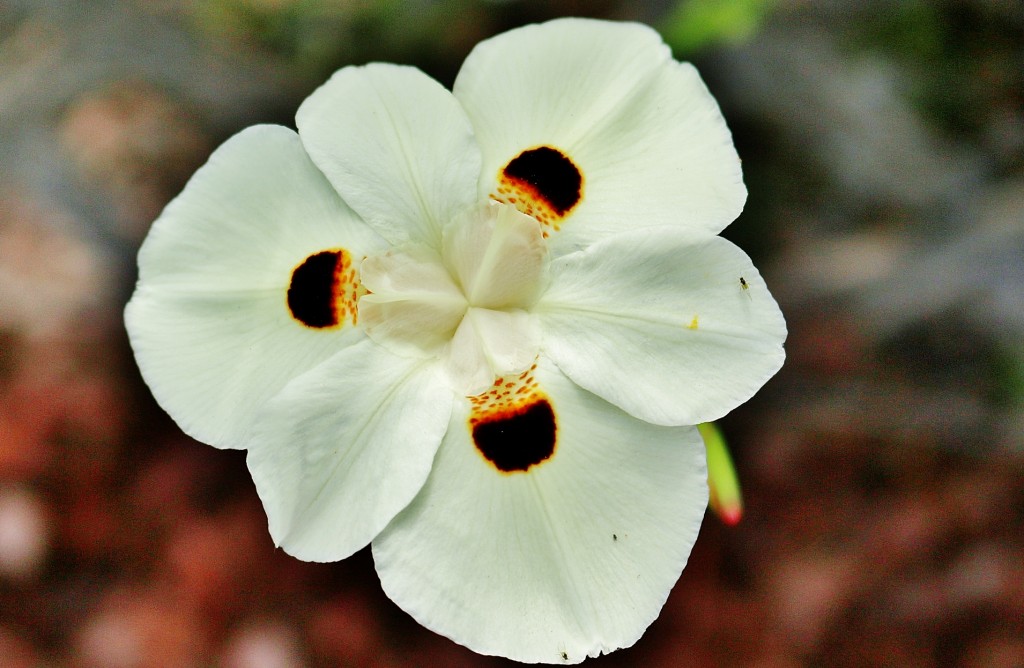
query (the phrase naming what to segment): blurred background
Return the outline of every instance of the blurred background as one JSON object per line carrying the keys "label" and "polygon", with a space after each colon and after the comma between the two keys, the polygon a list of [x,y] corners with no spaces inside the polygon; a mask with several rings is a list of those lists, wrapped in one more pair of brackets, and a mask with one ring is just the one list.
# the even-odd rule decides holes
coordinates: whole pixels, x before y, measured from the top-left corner
{"label": "blurred background", "polygon": [[416,64],[448,86],[475,42],[516,25],[567,14],[632,19],[657,26],[680,58],[697,63],[734,131],[750,193],[745,213],[726,231],[761,267],[790,324],[787,365],[755,398],[722,421],[745,489],[746,516],[732,529],[709,513],[689,565],[658,620],[635,647],[588,663],[597,666],[1024,666],[1024,5],[1018,0],[699,0],[668,1],[302,0],[0,0],[0,665],[96,667],[497,666],[508,662],[478,656],[421,628],[382,595],[367,551],[339,564],[304,564],[274,549],[242,453],[219,451],[187,439],[155,404],[134,367],[120,316],[135,279],[134,255],[153,218],[218,144],[243,127],[260,121],[290,125],[299,102],[340,65],[377,60]]}

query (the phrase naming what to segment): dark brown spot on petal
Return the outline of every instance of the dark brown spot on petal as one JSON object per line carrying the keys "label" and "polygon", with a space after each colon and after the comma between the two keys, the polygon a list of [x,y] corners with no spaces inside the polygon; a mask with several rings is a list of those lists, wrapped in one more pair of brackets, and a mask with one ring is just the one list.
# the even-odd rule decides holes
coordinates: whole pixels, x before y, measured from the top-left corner
{"label": "dark brown spot on petal", "polygon": [[493,199],[513,204],[522,212],[534,217],[545,226],[545,236],[551,230],[558,230],[559,224],[581,200],[583,195],[583,176],[581,170],[564,152],[549,146],[542,146],[524,151],[510,161],[500,172],[498,192],[491,195]]}
{"label": "dark brown spot on petal", "polygon": [[359,290],[349,254],[343,249],[321,251],[309,256],[293,270],[287,293],[287,305],[291,316],[305,326],[316,329],[334,328],[341,325],[346,316],[355,317],[355,306]]}
{"label": "dark brown spot on petal", "polygon": [[543,398],[534,402],[507,410],[493,412],[486,415],[472,427],[473,440],[480,453],[502,472],[526,471],[531,467],[550,458],[555,450],[557,430],[555,416],[550,403]]}
{"label": "dark brown spot on petal", "polygon": [[476,448],[487,461],[504,474],[522,472],[551,458],[555,450],[557,439],[557,420],[550,401],[540,389],[534,375],[537,365],[535,364],[519,374],[496,379],[489,391],[470,397],[471,413],[468,426]]}

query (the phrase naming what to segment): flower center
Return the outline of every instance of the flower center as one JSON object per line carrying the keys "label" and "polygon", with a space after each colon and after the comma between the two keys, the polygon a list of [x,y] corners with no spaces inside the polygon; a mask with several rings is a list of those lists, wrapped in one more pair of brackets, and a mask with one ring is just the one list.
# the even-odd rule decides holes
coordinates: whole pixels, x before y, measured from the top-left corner
{"label": "flower center", "polygon": [[507,204],[487,202],[470,209],[449,223],[443,231],[441,253],[420,245],[364,259],[360,269],[362,283],[368,292],[359,301],[358,316],[370,338],[399,354],[442,358],[457,391],[472,396],[488,389],[496,377],[520,372],[532,365],[539,348],[539,333],[530,311],[544,285],[548,259],[539,222]]}

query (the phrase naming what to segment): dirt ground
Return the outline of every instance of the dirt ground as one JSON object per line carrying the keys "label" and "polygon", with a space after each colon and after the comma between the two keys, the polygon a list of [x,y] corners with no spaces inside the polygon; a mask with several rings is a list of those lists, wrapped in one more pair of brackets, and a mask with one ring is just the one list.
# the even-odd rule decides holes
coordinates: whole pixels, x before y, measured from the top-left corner
{"label": "dirt ground", "polygon": [[[998,0],[780,2],[748,31],[737,29],[691,52],[734,130],[750,194],[745,214],[725,233],[754,257],[788,320],[787,364],[753,399],[722,421],[743,483],[746,513],[738,527],[726,527],[709,512],[691,559],[662,614],[636,646],[587,663],[612,666],[1024,666],[1024,113],[1024,6]],[[306,564],[275,550],[242,453],[216,450],[187,438],[157,406],[135,368],[120,315],[135,278],[134,254],[154,217],[220,141],[256,121],[289,124],[299,102],[337,66],[374,59],[418,64],[448,85],[472,43],[516,24],[571,12],[645,20],[675,35],[672,3],[450,1],[309,3],[287,0],[8,2],[0,4],[0,578],[0,662],[3,666],[284,668],[295,666],[498,666],[420,627],[382,594],[367,550],[337,564]]]}

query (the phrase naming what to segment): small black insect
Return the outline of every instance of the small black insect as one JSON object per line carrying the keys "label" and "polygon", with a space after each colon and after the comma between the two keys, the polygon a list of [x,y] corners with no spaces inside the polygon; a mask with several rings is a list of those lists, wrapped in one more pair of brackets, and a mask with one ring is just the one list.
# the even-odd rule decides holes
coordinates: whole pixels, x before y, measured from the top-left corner
{"label": "small black insect", "polygon": [[617,534],[613,534],[613,541],[617,541],[618,539]]}
{"label": "small black insect", "polygon": [[750,298],[749,290],[750,286],[744,277],[740,275],[739,279],[740,285],[745,294]]}
{"label": "small black insect", "polygon": [[567,661],[568,659],[568,655],[565,651],[561,652],[561,656],[562,660]]}

